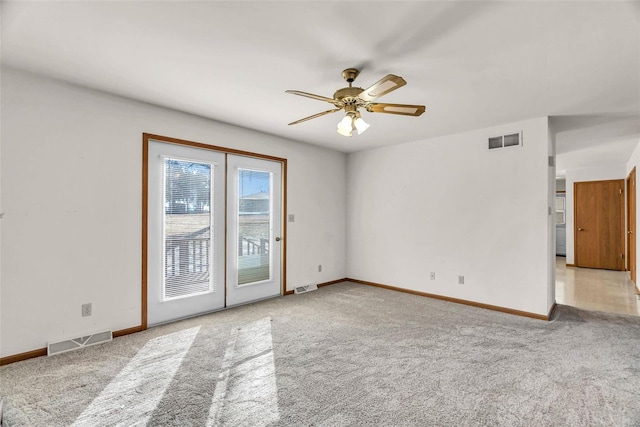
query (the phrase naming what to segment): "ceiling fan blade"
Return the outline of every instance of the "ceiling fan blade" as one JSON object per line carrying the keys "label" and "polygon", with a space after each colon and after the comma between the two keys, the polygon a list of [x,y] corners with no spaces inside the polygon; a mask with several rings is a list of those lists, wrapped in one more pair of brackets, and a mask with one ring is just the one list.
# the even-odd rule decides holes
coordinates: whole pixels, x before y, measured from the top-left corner
{"label": "ceiling fan blade", "polygon": [[399,104],[372,103],[367,106],[367,111],[377,113],[382,113],[404,115],[415,116],[419,116],[426,111],[426,106],[415,105]]}
{"label": "ceiling fan blade", "polygon": [[286,93],[307,97],[331,103],[335,105],[338,101],[332,98],[330,98],[305,92],[293,90],[286,90]]}
{"label": "ceiling fan blade", "polygon": [[406,81],[401,77],[391,74],[389,74],[368,88],[358,95],[359,98],[365,101],[371,101],[405,85]]}
{"label": "ceiling fan blade", "polygon": [[289,125],[293,125],[296,124],[313,119],[327,114],[336,112],[341,110],[341,108],[335,108],[337,109],[333,109],[322,112],[293,122],[289,123]]}

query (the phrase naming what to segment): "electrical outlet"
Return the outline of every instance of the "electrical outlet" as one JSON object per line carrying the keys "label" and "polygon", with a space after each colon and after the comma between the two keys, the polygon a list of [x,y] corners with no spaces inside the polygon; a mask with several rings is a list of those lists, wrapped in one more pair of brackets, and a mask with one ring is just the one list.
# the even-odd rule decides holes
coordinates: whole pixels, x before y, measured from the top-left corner
{"label": "electrical outlet", "polygon": [[288,222],[294,222],[295,220],[295,215],[293,214],[289,214],[288,217]]}
{"label": "electrical outlet", "polygon": [[435,272],[431,272],[430,275],[430,280],[434,280],[436,279],[436,275]]}
{"label": "electrical outlet", "polygon": [[91,316],[92,312],[92,303],[82,304],[82,317]]}
{"label": "electrical outlet", "polygon": [[322,265],[318,265],[318,272],[321,272],[322,270]]}
{"label": "electrical outlet", "polygon": [[464,284],[464,277],[463,275],[459,275],[458,278],[458,283],[460,284]]}

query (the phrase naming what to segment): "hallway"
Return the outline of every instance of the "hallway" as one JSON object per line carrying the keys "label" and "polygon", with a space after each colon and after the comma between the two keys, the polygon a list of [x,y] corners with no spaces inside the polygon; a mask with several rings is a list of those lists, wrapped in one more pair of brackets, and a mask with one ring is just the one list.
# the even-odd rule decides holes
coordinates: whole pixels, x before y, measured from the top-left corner
{"label": "hallway", "polygon": [[621,314],[640,315],[640,301],[633,284],[628,278],[628,272],[571,267],[566,267],[566,259],[562,257],[556,257],[556,303],[586,309]]}

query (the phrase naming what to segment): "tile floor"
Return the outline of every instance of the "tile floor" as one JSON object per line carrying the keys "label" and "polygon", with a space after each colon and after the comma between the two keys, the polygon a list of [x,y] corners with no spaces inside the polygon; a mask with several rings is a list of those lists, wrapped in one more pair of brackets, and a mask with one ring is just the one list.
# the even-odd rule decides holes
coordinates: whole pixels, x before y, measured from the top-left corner
{"label": "tile floor", "polygon": [[571,267],[566,267],[566,259],[562,257],[556,257],[556,303],[574,306],[580,308],[622,314],[640,315],[640,301],[634,285],[630,280],[626,271],[616,271]]}

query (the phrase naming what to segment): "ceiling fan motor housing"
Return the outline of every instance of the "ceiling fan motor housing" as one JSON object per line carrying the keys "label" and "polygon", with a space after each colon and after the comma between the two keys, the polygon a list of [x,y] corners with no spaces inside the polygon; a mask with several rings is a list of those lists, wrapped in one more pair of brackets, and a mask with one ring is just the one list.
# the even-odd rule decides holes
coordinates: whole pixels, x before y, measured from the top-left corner
{"label": "ceiling fan motor housing", "polygon": [[345,111],[356,111],[358,107],[364,107],[366,103],[358,97],[365,89],[358,87],[352,87],[352,84],[359,74],[359,70],[354,68],[349,68],[342,71],[342,76],[349,84],[349,86],[338,90],[334,93],[333,98],[339,101],[339,106],[344,106]]}
{"label": "ceiling fan motor housing", "polygon": [[363,92],[364,89],[357,87],[348,87],[337,90],[334,94],[333,98],[340,101],[340,103],[346,105],[363,106],[367,103],[358,97],[358,95]]}

